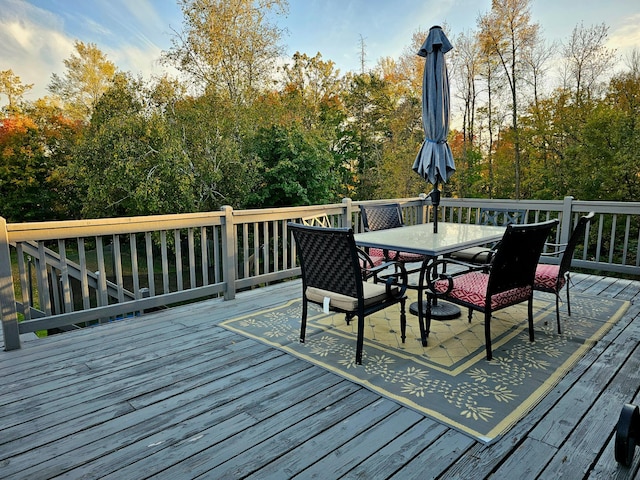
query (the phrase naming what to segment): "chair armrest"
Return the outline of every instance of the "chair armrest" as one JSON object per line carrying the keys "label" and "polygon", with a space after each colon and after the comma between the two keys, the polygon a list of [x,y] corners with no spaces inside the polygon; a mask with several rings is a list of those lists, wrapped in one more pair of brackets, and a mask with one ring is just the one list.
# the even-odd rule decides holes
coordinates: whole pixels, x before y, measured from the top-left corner
{"label": "chair armrest", "polygon": [[374,265],[373,261],[367,253],[367,252],[360,248],[357,248],[357,251],[358,255],[364,266],[363,270],[368,270],[374,267]]}
{"label": "chair armrest", "polygon": [[541,256],[547,257],[558,256],[564,253],[565,249],[566,249],[567,243],[552,243],[546,242],[544,245],[545,248],[552,248],[552,251],[546,252],[542,251]]}
{"label": "chair armrest", "polygon": [[[390,294],[392,286],[399,286],[398,294],[392,295],[395,299],[404,296],[408,286],[408,277],[405,265],[401,262],[390,261],[367,270],[367,278],[373,278],[375,283],[382,280],[386,286],[387,293]],[[381,276],[380,274],[390,268],[394,268],[394,273]]]}
{"label": "chair armrest", "polygon": [[[429,294],[438,297],[445,296],[453,289],[453,279],[458,276],[470,273],[476,271],[481,271],[487,273],[491,268],[491,263],[483,264],[473,264],[449,258],[442,258],[430,263],[424,273],[424,279],[426,282]],[[438,292],[435,287],[434,282],[437,280],[448,280],[448,289],[444,292]],[[447,265],[457,265],[465,268],[464,269],[453,273],[447,273]]]}

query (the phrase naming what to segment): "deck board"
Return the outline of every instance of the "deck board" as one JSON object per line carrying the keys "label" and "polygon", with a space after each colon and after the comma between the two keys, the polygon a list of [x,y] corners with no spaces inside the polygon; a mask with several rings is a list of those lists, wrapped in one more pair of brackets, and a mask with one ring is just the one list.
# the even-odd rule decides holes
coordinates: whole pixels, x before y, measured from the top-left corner
{"label": "deck board", "polygon": [[640,292],[640,282],[581,274],[572,277],[572,291],[630,300],[634,303],[623,317],[529,414],[494,444],[486,445],[309,363],[217,326],[220,321],[280,304],[300,295],[299,280],[240,293],[235,301],[209,300],[43,339],[27,339],[20,350],[0,353],[4,384],[0,392],[0,477],[17,479],[76,478],[231,478],[401,478],[572,478],[634,478],[640,467],[640,453],[630,469],[619,466],[613,458],[614,427],[624,402],[640,402],[640,305],[635,304]]}

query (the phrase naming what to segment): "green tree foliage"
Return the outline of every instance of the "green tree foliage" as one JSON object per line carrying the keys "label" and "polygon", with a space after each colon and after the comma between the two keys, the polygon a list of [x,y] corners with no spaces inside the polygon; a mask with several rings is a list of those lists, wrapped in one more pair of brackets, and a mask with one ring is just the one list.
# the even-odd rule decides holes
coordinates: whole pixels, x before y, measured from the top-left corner
{"label": "green tree foliage", "polygon": [[305,130],[298,125],[287,126],[274,126],[262,129],[253,141],[255,156],[259,159],[258,168],[260,175],[260,183],[251,195],[251,205],[265,207],[292,206],[331,203],[336,200],[331,189],[335,184],[335,165],[327,144],[321,137]]}
{"label": "green tree foliage", "polygon": [[101,96],[110,86],[116,72],[116,67],[94,43],[86,44],[77,40],[74,45],[76,52],[63,62],[67,72],[61,77],[54,73],[48,88],[50,92],[60,97],[65,105],[66,114],[73,119],[88,120]]}
{"label": "green tree foliage", "polygon": [[184,16],[183,31],[174,38],[172,50],[166,52],[165,60],[187,74],[206,90],[212,89],[218,93],[226,93],[234,104],[240,104],[252,99],[256,92],[263,88],[273,72],[273,63],[282,53],[282,48],[279,43],[282,31],[276,25],[270,22],[270,14],[280,15],[287,12],[289,3],[285,0],[178,0]]}
{"label": "green tree foliage", "polygon": [[[363,44],[361,72],[341,75],[332,61],[298,52],[288,61],[281,61],[280,31],[273,21],[288,8],[287,0],[178,0],[186,19],[165,59],[186,75],[186,81],[165,77],[146,82],[118,72],[95,45],[76,42],[74,54],[65,61],[66,75],[52,77],[50,89],[56,96],[29,103],[22,96],[29,89],[9,70],[0,73],[0,93],[9,100],[0,120],[0,193],[4,196],[0,214],[13,221],[106,216],[121,216],[216,210],[226,204],[240,209],[334,202],[345,196],[358,200],[415,196],[432,188],[411,169],[424,137],[421,115],[423,59],[415,54],[427,34],[418,30],[400,59],[382,58],[372,70],[365,70]],[[450,139],[457,169],[451,180],[442,187],[446,196],[555,199],[568,195],[581,199],[629,200],[640,195],[637,154],[639,150],[640,54],[635,57],[628,70],[603,83],[603,65],[607,65],[606,27],[576,28],[563,47],[565,82],[545,93],[545,60],[553,50],[543,48],[528,15],[529,0],[494,0],[490,13],[480,18],[480,31],[454,37],[454,51],[447,57],[454,98]]]}
{"label": "green tree foliage", "polygon": [[0,94],[7,96],[8,103],[6,110],[10,113],[18,113],[20,110],[20,104],[25,93],[32,89],[33,84],[23,84],[20,77],[16,76],[11,69],[8,70],[0,71]]}
{"label": "green tree foliage", "polygon": [[174,131],[179,133],[182,148],[188,159],[193,182],[192,186],[196,211],[218,210],[222,205],[230,205],[237,209],[247,206],[249,192],[253,190],[256,179],[255,162],[250,151],[251,143],[248,139],[256,127],[250,124],[251,117],[246,108],[235,108],[227,98],[214,93],[210,93],[199,97],[184,98],[176,103],[175,108],[167,114],[169,123]]}
{"label": "green tree foliage", "polygon": [[139,96],[141,84],[120,73],[116,78],[112,87],[104,94],[96,105],[91,124],[78,146],[76,160],[69,168],[69,172],[76,182],[84,198],[82,214],[88,217],[158,214],[170,212],[189,212],[194,210],[193,177],[188,158],[183,150],[180,137],[161,112],[149,107]]}
{"label": "green tree foliage", "polygon": [[4,117],[0,123],[0,194],[3,200],[0,206],[0,215],[12,222],[53,220],[71,218],[75,216],[74,199],[69,196],[68,180],[60,173],[60,168],[69,162],[71,147],[78,134],[78,125],[45,106],[37,104],[23,114],[17,114]]}

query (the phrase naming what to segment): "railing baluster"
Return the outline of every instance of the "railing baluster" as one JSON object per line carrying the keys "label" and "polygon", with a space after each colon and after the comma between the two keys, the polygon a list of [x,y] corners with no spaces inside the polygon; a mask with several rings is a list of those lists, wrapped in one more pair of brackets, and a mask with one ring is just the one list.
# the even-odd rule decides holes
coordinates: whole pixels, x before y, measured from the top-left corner
{"label": "railing baluster", "polygon": [[78,249],[78,253],[80,266],[80,282],[82,297],[83,305],[83,309],[86,310],[90,308],[91,303],[90,299],[89,286],[87,265],[84,238],[77,238]]}
{"label": "railing baluster", "polygon": [[112,264],[113,262],[115,280],[117,287],[117,292],[118,302],[124,302],[124,291],[123,280],[122,263],[121,250],[120,239],[119,235],[114,235],[112,242],[113,247],[112,250]]}
{"label": "railing baluster", "polygon": [[138,263],[137,241],[135,233],[131,233],[129,236],[130,251],[131,259],[131,271],[133,286],[134,295],[136,299],[142,298],[140,290],[139,272]]}
{"label": "railing baluster", "polygon": [[187,233],[188,257],[189,270],[190,286],[191,289],[196,288],[197,284],[196,275],[196,266],[194,236],[194,228],[188,228]]}
{"label": "railing baluster", "polygon": [[181,233],[179,229],[175,229],[174,232],[175,252],[176,274],[177,287],[177,291],[181,291],[184,290],[183,283],[182,252],[181,245]]}
{"label": "railing baluster", "polygon": [[72,312],[74,309],[72,299],[72,291],[69,278],[69,271],[67,263],[66,250],[66,244],[64,239],[59,239],[58,244],[61,266],[60,270],[61,274],[62,298],[64,306],[64,312]]}
{"label": "railing baluster", "polygon": [[145,246],[146,252],[147,274],[149,286],[148,285],[150,296],[153,297],[156,295],[155,282],[155,274],[153,256],[153,251],[152,232],[145,232]]}
{"label": "railing baluster", "polygon": [[626,215],[625,227],[624,232],[622,258],[622,265],[627,265],[628,244],[629,240],[629,235],[631,223],[631,217],[628,215]]}
{"label": "railing baluster", "polygon": [[45,312],[46,315],[52,315],[52,309],[51,300],[49,292],[49,283],[48,278],[46,256],[44,242],[40,241],[38,244],[38,257],[37,268],[38,290],[41,309]]}
{"label": "railing baluster", "polygon": [[210,258],[208,248],[207,227],[201,227],[201,265],[202,271],[203,285],[209,285],[209,264]]}
{"label": "railing baluster", "polygon": [[[103,241],[101,235],[96,238],[96,248],[98,267],[98,272],[96,272],[98,275],[98,306],[103,306],[108,305],[108,300],[106,282],[107,274],[105,266],[104,252],[103,247]],[[101,324],[105,319],[100,319]]]}
{"label": "railing baluster", "polygon": [[611,228],[609,249],[608,262],[611,263],[613,262],[615,243],[614,239],[616,238],[616,235],[617,216],[615,213],[612,217],[612,221]]}
{"label": "railing baluster", "polygon": [[212,265],[214,272],[214,283],[219,283],[223,281],[222,273],[223,269],[223,263],[221,258],[222,232],[220,227],[213,226],[213,239],[212,243],[213,257]]}
{"label": "railing baluster", "polygon": [[271,271],[269,263],[269,242],[268,235],[269,229],[268,222],[262,222],[262,229],[261,238],[263,247],[262,256],[263,256],[264,272],[265,274]]}
{"label": "railing baluster", "polygon": [[26,265],[22,244],[20,241],[16,246],[17,257],[21,288],[24,319],[31,320],[31,297],[32,293],[31,288],[30,270],[31,260]]}

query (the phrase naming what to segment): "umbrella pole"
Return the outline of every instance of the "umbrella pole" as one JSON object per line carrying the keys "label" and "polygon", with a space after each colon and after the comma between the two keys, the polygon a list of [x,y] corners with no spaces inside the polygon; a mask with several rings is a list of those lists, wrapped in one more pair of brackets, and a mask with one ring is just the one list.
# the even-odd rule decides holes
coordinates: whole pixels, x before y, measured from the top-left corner
{"label": "umbrella pole", "polygon": [[434,189],[427,195],[431,198],[432,205],[434,209],[434,234],[438,234],[438,212],[440,201],[440,192],[438,188],[438,184],[437,181],[434,185]]}

